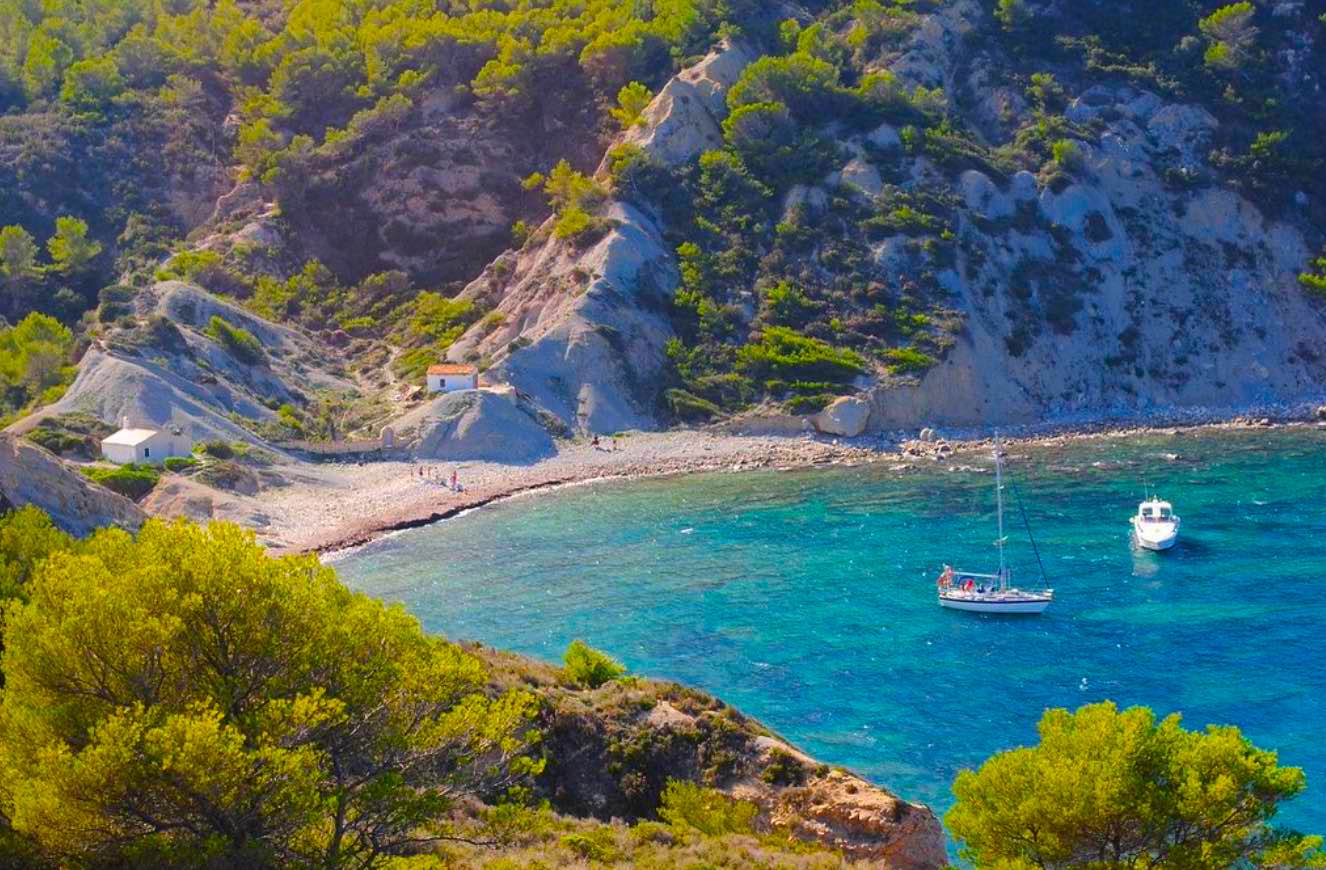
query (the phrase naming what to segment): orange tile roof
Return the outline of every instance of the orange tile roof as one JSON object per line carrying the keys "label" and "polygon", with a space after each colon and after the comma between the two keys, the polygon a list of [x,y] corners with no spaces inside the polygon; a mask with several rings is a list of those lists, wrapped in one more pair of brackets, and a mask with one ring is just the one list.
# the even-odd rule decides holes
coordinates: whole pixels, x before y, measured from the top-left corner
{"label": "orange tile roof", "polygon": [[472,365],[456,364],[440,364],[431,366],[427,369],[427,374],[432,375],[466,375],[477,374],[477,367]]}

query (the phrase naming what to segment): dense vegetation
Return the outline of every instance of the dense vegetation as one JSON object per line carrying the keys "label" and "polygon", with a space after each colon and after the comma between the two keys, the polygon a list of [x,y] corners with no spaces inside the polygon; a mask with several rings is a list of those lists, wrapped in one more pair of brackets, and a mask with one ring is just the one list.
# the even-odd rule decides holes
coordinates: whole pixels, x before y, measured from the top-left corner
{"label": "dense vegetation", "polygon": [[[62,533],[39,511],[26,507],[0,518],[0,600],[3,604],[0,721],[0,862],[7,866],[381,866],[394,856],[411,856],[409,866],[526,866],[536,857],[547,866],[581,866],[585,859],[618,866],[679,866],[719,859],[732,867],[838,867],[839,857],[756,826],[757,808],[691,781],[661,782],[641,809],[650,816],[630,826],[561,816],[535,790],[547,765],[561,762],[567,733],[541,734],[545,722],[569,722],[571,713],[547,714],[552,687],[584,715],[582,692],[500,663],[423,632],[403,610],[346,590],[315,557],[270,558],[247,532],[229,525],[149,522],[137,536],[106,529],[81,542]],[[566,684],[599,684],[622,673],[606,656],[579,643],[568,654]],[[624,704],[623,721],[637,721],[640,690],[622,686]],[[668,747],[630,746],[627,772]]]}
{"label": "dense vegetation", "polygon": [[[1294,220],[1305,190],[1321,216],[1320,176],[1326,169],[1326,122],[1310,96],[1287,86],[1274,59],[1299,49],[1300,34],[1262,5],[1179,2],[1154,15],[1151,6],[999,0],[988,26],[967,36],[961,75],[980,70],[989,82],[1023,90],[1029,111],[1005,117],[1006,129],[973,122],[983,92],[904,88],[881,62],[907,41],[923,13],[944,4],[859,2],[834,4],[810,25],[789,20],[729,93],[724,146],[675,171],[654,164],[637,149],[619,147],[612,160],[616,194],[657,211],[677,244],[682,278],[674,318],[680,339],[669,348],[677,377],[664,396],[678,417],[701,418],[773,397],[794,411],[814,410],[835,394],[851,391],[853,376],[870,369],[897,375],[920,374],[944,354],[959,326],[937,275],[953,265],[960,249],[972,264],[981,255],[959,231],[951,186],[906,177],[912,159],[923,155],[951,176],[973,167],[998,180],[1022,169],[1038,174],[1041,184],[1060,191],[1085,171],[1082,142],[1097,142],[1100,129],[1071,123],[1063,113],[1071,96],[1097,84],[1130,83],[1171,100],[1204,104],[1222,121],[1210,160],[1222,177],[1272,214]],[[1091,285],[1077,254],[1035,216],[1018,214],[1013,222],[1022,231],[1039,230],[1053,242],[1056,261],[1015,271],[1011,293],[1017,309],[1007,347],[1017,357],[1043,330],[1071,334],[1082,306],[1076,287]],[[854,156],[839,146],[844,138],[872,130],[882,122],[897,132],[899,148],[867,137],[864,156],[881,169],[882,189],[873,196],[834,182],[830,175]],[[1215,181],[1187,167],[1169,167],[1173,183],[1190,187]],[[874,262],[901,242],[902,265],[881,271]],[[826,202],[811,202],[806,187],[818,185]],[[1309,270],[1302,283],[1317,286]]]}
{"label": "dense vegetation", "polygon": [[1306,784],[1302,769],[1279,766],[1275,753],[1256,749],[1233,727],[1208,727],[1203,733],[1185,730],[1176,714],[1158,722],[1150,709],[1135,707],[1121,712],[1110,702],[1085,706],[1077,711],[1047,710],[1040,723],[1040,745],[997,754],[976,771],[961,771],[953,787],[957,802],[945,818],[950,831],[963,845],[963,855],[977,867],[1218,868],[1249,867],[1309,868],[1326,866],[1321,837],[1301,835],[1269,825],[1282,803],[1302,793]]}
{"label": "dense vegetation", "polygon": [[[35,293],[36,276],[14,275],[6,264],[6,311],[20,315],[34,308],[72,319],[92,303],[97,286],[119,271],[146,266],[189,227],[166,206],[168,189],[213,189],[232,160],[275,189],[289,208],[297,208],[311,160],[339,154],[401,124],[422,94],[450,92],[496,123],[513,123],[551,100],[599,102],[604,118],[615,99],[623,123],[633,123],[649,90],[637,80],[656,82],[686,58],[704,50],[743,4],[696,0],[627,4],[610,0],[500,3],[475,7],[396,0],[227,0],[223,2],[127,0],[93,2],[2,0],[0,18],[0,109],[11,113],[0,125],[0,153],[14,155],[0,200],[0,221],[27,238],[69,232],[63,217],[57,227],[38,202],[66,204],[98,239],[62,262],[56,250],[49,292]],[[239,126],[222,129],[228,114]],[[5,237],[4,251],[19,250]]]}

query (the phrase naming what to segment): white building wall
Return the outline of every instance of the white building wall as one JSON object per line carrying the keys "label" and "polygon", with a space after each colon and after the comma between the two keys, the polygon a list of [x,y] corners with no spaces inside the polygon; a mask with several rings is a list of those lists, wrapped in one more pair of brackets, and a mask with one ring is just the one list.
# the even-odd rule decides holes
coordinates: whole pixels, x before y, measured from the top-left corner
{"label": "white building wall", "polygon": [[116,464],[128,464],[137,462],[138,449],[134,446],[130,445],[102,444],[102,453],[104,458]]}
{"label": "white building wall", "polygon": [[465,375],[437,375],[429,374],[427,378],[427,387],[429,392],[447,392],[477,388],[477,374]]}

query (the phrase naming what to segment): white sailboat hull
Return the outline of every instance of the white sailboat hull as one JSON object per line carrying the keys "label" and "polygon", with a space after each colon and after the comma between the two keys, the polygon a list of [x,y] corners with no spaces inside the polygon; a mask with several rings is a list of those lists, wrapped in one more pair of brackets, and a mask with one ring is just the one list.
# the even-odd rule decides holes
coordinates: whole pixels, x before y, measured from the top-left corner
{"label": "white sailboat hull", "polygon": [[1011,589],[1003,592],[983,593],[969,593],[961,591],[940,592],[939,604],[946,608],[971,612],[1002,614],[1038,614],[1046,610],[1053,600],[1053,592],[1039,593],[1028,593]]}

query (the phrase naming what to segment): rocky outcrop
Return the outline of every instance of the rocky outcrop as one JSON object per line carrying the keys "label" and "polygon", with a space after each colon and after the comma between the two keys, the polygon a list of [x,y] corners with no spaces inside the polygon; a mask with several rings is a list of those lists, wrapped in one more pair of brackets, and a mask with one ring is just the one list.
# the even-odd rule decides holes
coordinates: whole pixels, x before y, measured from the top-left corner
{"label": "rocky outcrop", "polygon": [[632,821],[653,816],[662,790],[671,778],[704,783],[760,807],[759,827],[785,829],[797,838],[826,845],[848,858],[898,870],[936,870],[947,865],[944,831],[934,813],[924,806],[910,803],[847,771],[819,763],[718,699],[680,685],[644,679],[609,683],[596,690],[579,690],[562,685],[554,668],[513,654],[477,649],[490,664],[496,690],[517,685],[543,698],[541,728],[548,763],[536,786],[560,813]]}
{"label": "rocky outcrop", "polygon": [[664,361],[663,349],[672,332],[666,309],[679,279],[672,254],[653,220],[632,206],[616,202],[606,211],[611,227],[600,240],[583,249],[554,237],[492,267],[464,291],[464,298],[489,299],[497,288],[496,313],[471,329],[449,349],[449,358],[460,361],[489,357],[494,361],[486,377],[513,385],[572,429],[600,433],[657,427],[654,400]]}
{"label": "rocky outcrop", "polygon": [[549,431],[537,420],[537,411],[521,400],[513,389],[505,388],[461,391],[447,394],[426,403],[394,423],[401,444],[418,459],[461,460],[483,460],[519,464],[531,463],[555,453],[555,445]]}
{"label": "rocky outcrop", "polygon": [[[196,441],[216,439],[262,444],[253,427],[275,417],[274,406],[307,403],[310,393],[322,390],[347,392],[355,386],[331,369],[329,353],[299,331],[263,319],[233,303],[180,281],[166,281],[138,294],[133,303],[139,324],[131,329],[105,329],[102,340],[84,353],[76,378],[60,400],[12,428],[19,433],[28,430],[39,418],[64,413],[86,413],[117,427],[126,418],[134,425],[179,426]],[[258,360],[242,358],[206,332],[214,316],[253,335],[262,351]]]}
{"label": "rocky outcrop", "polygon": [[33,505],[46,512],[59,527],[80,537],[104,526],[114,526],[135,531],[145,520],[145,513],[130,500],[91,482],[43,449],[9,434],[0,433],[0,499],[10,507]]}
{"label": "rocky outcrop", "polygon": [[849,437],[860,436],[867,428],[872,411],[870,403],[863,399],[852,396],[845,396],[837,399],[813,418],[813,424],[818,431],[827,434]]}
{"label": "rocky outcrop", "polygon": [[683,164],[706,150],[721,147],[723,143],[722,122],[727,113],[726,94],[744,70],[758,55],[746,45],[729,43],[718,48],[696,65],[685,70],[670,80],[644,111],[642,123],[628,130],[624,137],[626,143],[639,146],[658,160],[670,165]]}

